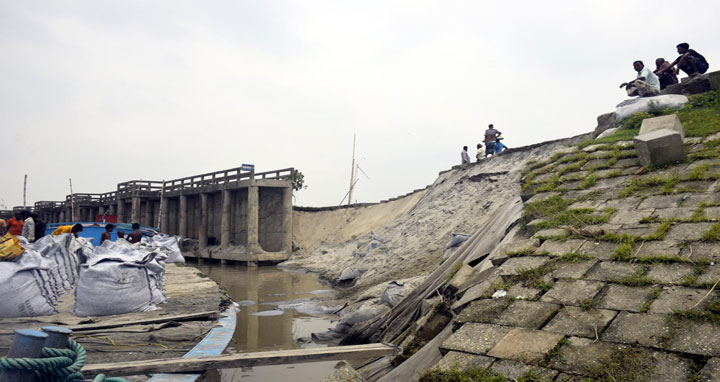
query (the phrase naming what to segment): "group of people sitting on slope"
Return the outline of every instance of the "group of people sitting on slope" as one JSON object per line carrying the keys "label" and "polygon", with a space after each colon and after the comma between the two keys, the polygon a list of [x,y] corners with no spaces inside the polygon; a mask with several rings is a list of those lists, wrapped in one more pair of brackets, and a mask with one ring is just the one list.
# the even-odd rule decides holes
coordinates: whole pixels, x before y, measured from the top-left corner
{"label": "group of people sitting on slope", "polygon": [[[502,133],[498,130],[494,128],[493,124],[490,124],[485,132],[484,141],[485,145],[485,149],[483,152],[483,145],[480,143],[477,144],[476,162],[478,162],[482,159],[501,152],[508,148],[500,141],[504,138],[500,137]],[[463,150],[461,153],[461,164],[472,163],[469,155],[467,146],[463,146]]]}
{"label": "group of people sitting on slope", "polygon": [[689,44],[685,43],[677,44],[677,51],[680,56],[671,63],[662,58],[656,59],[656,70],[652,71],[644,66],[643,62],[638,60],[633,63],[633,67],[638,73],[636,79],[621,84],[620,88],[625,87],[628,95],[629,96],[649,97],[658,95],[660,91],[670,85],[678,83],[677,73],[681,70],[690,77],[694,77],[707,72],[709,65],[705,57],[694,50],[689,48]]}

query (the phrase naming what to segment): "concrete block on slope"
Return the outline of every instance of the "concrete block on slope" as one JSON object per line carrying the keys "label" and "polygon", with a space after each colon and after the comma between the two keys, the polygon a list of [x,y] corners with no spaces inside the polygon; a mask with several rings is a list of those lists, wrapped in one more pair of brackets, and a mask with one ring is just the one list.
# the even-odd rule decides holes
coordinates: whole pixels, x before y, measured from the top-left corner
{"label": "concrete block on slope", "polygon": [[669,115],[661,116],[650,118],[644,119],[641,125],[639,135],[646,134],[655,131],[663,129],[667,129],[677,131],[681,136],[684,140],[685,135],[684,128],[677,115],[675,114],[671,114]]}
{"label": "concrete block on slope", "polygon": [[645,166],[657,166],[678,161],[684,161],[686,157],[685,149],[681,135],[677,131],[666,129],[662,129],[635,137],[634,140],[636,151],[641,163]]}

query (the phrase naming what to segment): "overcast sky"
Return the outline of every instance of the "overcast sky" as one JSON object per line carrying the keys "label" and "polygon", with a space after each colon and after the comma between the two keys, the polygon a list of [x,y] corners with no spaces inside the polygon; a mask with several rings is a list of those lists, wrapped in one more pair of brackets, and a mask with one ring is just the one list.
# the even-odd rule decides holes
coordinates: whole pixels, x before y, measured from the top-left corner
{"label": "overcast sky", "polygon": [[597,115],[614,110],[614,105],[626,98],[617,85],[635,76],[631,62],[640,58],[653,69],[655,57],[676,58],[675,44],[685,41],[709,59],[711,71],[720,69],[719,1],[694,1],[686,4],[675,1],[306,1],[0,1],[0,135],[5,164],[0,183],[0,208],[22,205],[23,174],[28,174],[28,205],[40,200],[64,200],[71,177],[75,192],[94,193],[113,191],[117,183],[133,179],[166,180],[254,163],[258,172],[294,166],[304,173],[308,189],[296,193],[296,205],[338,205],[349,186],[353,133],[357,133],[357,158],[370,179],[361,177],[356,190],[357,201],[369,202],[400,195],[433,182],[438,172],[460,162],[461,146],[479,143],[488,123],[495,123],[510,148],[583,133],[594,129]]}

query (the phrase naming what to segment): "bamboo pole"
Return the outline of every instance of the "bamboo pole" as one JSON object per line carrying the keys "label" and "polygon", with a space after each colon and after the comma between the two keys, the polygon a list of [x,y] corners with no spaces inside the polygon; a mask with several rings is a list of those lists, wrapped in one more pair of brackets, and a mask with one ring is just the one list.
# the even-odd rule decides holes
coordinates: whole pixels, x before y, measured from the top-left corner
{"label": "bamboo pole", "polygon": [[69,178],[69,183],[71,198],[71,221],[75,222],[77,221],[76,216],[76,212],[75,199],[72,186],[72,180],[73,179]]}
{"label": "bamboo pole", "polygon": [[23,195],[23,208],[27,210],[26,195],[27,178],[27,174],[24,175]]}

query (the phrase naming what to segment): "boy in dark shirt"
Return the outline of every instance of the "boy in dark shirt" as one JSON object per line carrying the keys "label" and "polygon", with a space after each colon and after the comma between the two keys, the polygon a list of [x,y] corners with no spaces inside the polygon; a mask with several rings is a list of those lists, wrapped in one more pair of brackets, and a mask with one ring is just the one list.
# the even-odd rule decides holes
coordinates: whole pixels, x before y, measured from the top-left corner
{"label": "boy in dark shirt", "polygon": [[107,224],[105,227],[106,231],[101,234],[100,240],[100,244],[107,240],[111,240],[111,236],[112,232],[115,227],[113,224]]}

